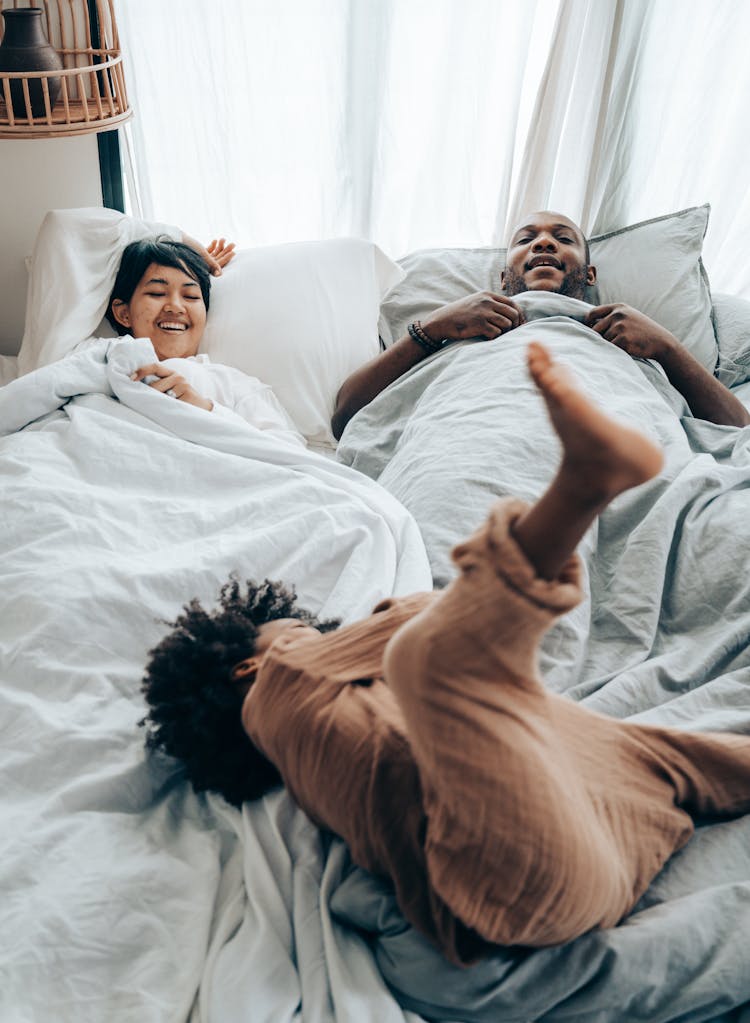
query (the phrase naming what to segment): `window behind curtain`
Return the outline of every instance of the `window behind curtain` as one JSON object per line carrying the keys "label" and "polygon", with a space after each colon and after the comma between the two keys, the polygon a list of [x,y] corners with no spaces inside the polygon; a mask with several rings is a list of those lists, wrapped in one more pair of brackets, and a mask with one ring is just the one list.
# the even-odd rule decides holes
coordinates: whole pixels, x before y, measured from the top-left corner
{"label": "window behind curtain", "polygon": [[246,245],[345,235],[369,236],[394,256],[425,245],[492,243],[501,229],[511,183],[514,154],[521,153],[558,8],[558,0],[468,0],[226,0],[209,4],[201,0],[128,0],[117,7],[136,117],[133,129],[143,214],[182,225],[191,235],[207,238],[221,232]]}
{"label": "window behind curtain", "polygon": [[503,244],[508,221],[520,209],[552,207],[578,219],[589,232],[605,230],[709,201],[713,211],[704,252],[714,289],[750,296],[750,264],[743,244],[750,224],[750,141],[750,63],[745,52],[750,32],[750,4],[726,0],[515,0],[158,0],[120,0],[118,12],[136,115],[133,131],[144,216],[181,224],[190,234],[207,239],[221,232],[244,246],[346,235],[370,237],[395,258],[418,247]]}

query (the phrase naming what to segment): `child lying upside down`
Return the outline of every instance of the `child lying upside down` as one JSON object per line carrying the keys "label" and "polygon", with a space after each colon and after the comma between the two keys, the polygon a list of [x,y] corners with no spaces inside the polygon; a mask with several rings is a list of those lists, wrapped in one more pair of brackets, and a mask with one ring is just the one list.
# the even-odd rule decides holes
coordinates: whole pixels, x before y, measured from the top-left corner
{"label": "child lying upside down", "polygon": [[593,712],[544,688],[536,669],[539,641],[554,621],[581,600],[576,545],[599,513],[620,493],[653,477],[663,464],[660,451],[644,436],[611,420],[587,399],[541,345],[531,343],[527,361],[563,447],[562,462],[549,488],[533,507],[512,498],[495,503],[484,526],[452,553],[461,574],[443,591],[383,601],[367,619],[335,631],[298,608],[290,591],[267,582],[243,595],[236,581],[222,588],[221,610],[208,614],[194,601],[176,621],[174,630],[152,653],[143,688],[150,706],[148,745],[182,759],[195,789],[218,791],[235,804],[257,797],[281,779],[311,819],[345,839],[357,864],[392,880],[404,916],[455,962],[469,963],[497,945],[543,946],[566,942],[593,928],[614,926],[630,911],[669,856],[687,842],[693,831],[692,814],[740,814],[750,809],[750,738],[729,734],[699,734],[623,722]]}

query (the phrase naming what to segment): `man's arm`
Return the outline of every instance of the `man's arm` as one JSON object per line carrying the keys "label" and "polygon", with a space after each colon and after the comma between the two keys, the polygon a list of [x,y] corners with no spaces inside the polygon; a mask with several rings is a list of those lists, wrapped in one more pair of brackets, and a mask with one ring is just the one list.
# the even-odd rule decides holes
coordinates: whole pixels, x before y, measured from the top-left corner
{"label": "man's arm", "polygon": [[[431,341],[476,339],[489,340],[496,338],[524,322],[522,311],[510,298],[489,292],[480,292],[440,308],[422,321],[422,328]],[[430,354],[407,334],[386,350],[349,376],[340,388],[331,425],[334,436],[339,439],[346,425],[356,412],[373,400],[386,387]]]}
{"label": "man's arm", "polygon": [[606,339],[634,357],[654,360],[662,366],[670,382],[685,398],[694,416],[717,424],[742,427],[750,424],[750,414],[740,401],[718,380],[703,367],[671,333],[644,314],[624,304],[596,307],[588,315],[586,324]]}

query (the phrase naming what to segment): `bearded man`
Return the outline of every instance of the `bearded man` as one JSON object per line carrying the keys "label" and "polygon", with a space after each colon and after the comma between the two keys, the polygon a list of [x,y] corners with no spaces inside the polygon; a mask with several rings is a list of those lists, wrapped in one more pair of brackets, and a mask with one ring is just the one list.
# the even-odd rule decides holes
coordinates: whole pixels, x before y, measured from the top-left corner
{"label": "bearded man", "polygon": [[[589,245],[580,227],[564,215],[548,210],[527,215],[511,235],[505,268],[500,277],[501,292],[479,292],[439,308],[423,320],[409,325],[408,334],[346,379],[339,392],[332,421],[333,434],[339,439],[348,421],[394,380],[448,343],[460,340],[491,341],[525,323],[522,310],[512,297],[526,292],[545,291],[584,300],[587,287],[596,283],[596,268],[590,264]],[[695,417],[722,425],[743,426],[750,424],[750,415],[740,401],[693,357],[674,335],[639,311],[623,303],[593,307],[584,321],[593,331],[634,357],[654,360],[659,363],[673,386],[682,394]]]}

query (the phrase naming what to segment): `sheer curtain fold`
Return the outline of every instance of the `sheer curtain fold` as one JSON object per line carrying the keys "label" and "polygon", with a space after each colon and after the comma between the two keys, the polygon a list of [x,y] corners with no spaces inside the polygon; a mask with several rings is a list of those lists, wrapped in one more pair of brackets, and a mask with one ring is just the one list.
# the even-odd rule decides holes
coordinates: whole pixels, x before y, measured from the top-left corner
{"label": "sheer curtain fold", "polygon": [[593,234],[708,201],[713,214],[704,252],[714,288],[750,296],[750,266],[741,247],[750,222],[749,160],[750,64],[742,51],[750,32],[750,5],[723,0],[554,0],[246,0],[118,0],[118,15],[135,111],[133,146],[143,216],[180,224],[193,236],[231,235],[242,246],[346,235],[370,237],[395,258],[418,247],[502,244],[523,212],[554,207],[580,221]]}
{"label": "sheer curtain fold", "polygon": [[750,226],[750,180],[743,170],[750,160],[750,65],[744,52],[750,28],[750,5],[718,0],[709,5],[696,0],[563,0],[536,106],[534,122],[506,222],[506,231],[526,210],[555,207],[578,220],[589,234],[597,234],[692,205],[712,203],[711,220],[703,252],[714,289],[750,298],[750,262],[744,255],[745,237]]}
{"label": "sheer curtain fold", "polygon": [[505,228],[505,236],[526,212],[550,208],[558,210],[578,221],[588,234],[600,228],[603,219],[615,219],[609,185],[618,181],[618,156],[632,129],[626,111],[638,65],[639,39],[648,15],[648,0],[563,0],[551,43],[549,57],[539,89],[533,118],[534,128],[522,158],[513,199],[509,205]]}
{"label": "sheer curtain fold", "polygon": [[228,233],[243,245],[352,234],[372,238],[393,256],[427,245],[490,243],[510,195],[513,156],[528,131],[538,78],[542,71],[558,0],[473,0],[465,4],[450,0],[229,0],[209,5],[200,0],[119,0],[118,15],[137,117],[133,130],[143,215],[181,224],[194,236]]}

